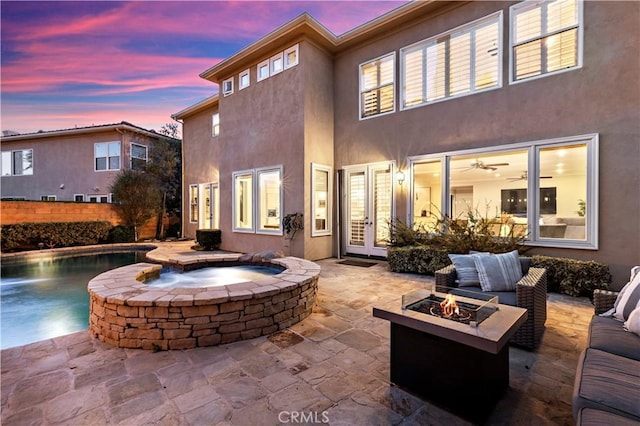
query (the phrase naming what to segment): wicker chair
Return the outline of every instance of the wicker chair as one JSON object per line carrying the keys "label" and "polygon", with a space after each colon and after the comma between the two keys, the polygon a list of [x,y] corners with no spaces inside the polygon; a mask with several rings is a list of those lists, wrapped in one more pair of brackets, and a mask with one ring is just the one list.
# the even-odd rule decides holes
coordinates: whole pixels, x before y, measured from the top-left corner
{"label": "wicker chair", "polygon": [[[528,271],[516,285],[516,306],[528,309],[528,314],[526,322],[520,327],[510,341],[510,343],[529,349],[534,349],[540,341],[545,328],[545,324],[547,315],[547,278],[546,269],[533,267],[529,267]],[[436,285],[453,288],[457,287],[457,275],[454,265],[450,265],[435,272]],[[520,258],[523,265],[523,271],[525,270],[530,261]],[[465,287],[465,289],[475,289]],[[476,291],[481,291],[478,287]]]}

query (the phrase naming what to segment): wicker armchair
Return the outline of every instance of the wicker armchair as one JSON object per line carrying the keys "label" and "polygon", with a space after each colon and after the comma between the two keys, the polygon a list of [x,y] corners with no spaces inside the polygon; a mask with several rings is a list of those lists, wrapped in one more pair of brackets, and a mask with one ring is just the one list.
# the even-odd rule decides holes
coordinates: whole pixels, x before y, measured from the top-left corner
{"label": "wicker armchair", "polygon": [[[517,306],[528,309],[528,314],[526,322],[522,325],[509,342],[529,349],[534,349],[540,341],[545,328],[545,324],[547,315],[547,278],[546,269],[531,267],[521,280],[516,284],[516,298]],[[435,272],[436,285],[454,288],[458,286],[456,282],[457,276],[454,265],[450,265]],[[521,263],[525,263],[521,257]]]}
{"label": "wicker armchair", "polygon": [[593,294],[594,314],[597,315],[604,313],[613,308],[619,292],[612,291],[606,290],[596,289]]}

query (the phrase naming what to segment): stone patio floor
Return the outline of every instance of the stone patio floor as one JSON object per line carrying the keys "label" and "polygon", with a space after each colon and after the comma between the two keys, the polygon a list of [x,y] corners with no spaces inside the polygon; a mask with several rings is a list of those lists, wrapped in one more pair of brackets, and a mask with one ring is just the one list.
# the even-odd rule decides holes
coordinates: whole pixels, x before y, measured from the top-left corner
{"label": "stone patio floor", "polygon": [[[313,314],[302,322],[272,336],[214,347],[158,352],[118,349],[101,343],[83,332],[1,351],[1,424],[6,425],[246,425],[250,426],[288,424],[373,425],[464,425],[469,423],[395,386],[389,382],[389,322],[372,317],[372,306],[393,296],[421,288],[433,281],[432,277],[390,273],[385,261],[368,268],[340,265],[335,258],[317,262],[322,268],[317,302]],[[549,294],[548,318],[542,344],[533,352],[510,347],[510,387],[486,423],[492,425],[572,425],[571,397],[578,355],[586,345],[587,328],[593,309],[588,299]],[[482,383],[461,384],[461,392],[470,387],[482,390]]]}

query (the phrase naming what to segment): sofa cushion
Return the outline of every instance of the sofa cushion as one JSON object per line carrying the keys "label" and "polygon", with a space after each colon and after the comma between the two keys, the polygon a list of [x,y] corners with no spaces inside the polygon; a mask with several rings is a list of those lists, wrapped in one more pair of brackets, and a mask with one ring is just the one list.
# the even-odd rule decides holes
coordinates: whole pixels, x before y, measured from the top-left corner
{"label": "sofa cushion", "polygon": [[609,317],[594,316],[589,326],[588,341],[588,347],[601,350],[629,358],[635,359],[640,361],[640,337],[632,333],[625,331],[621,322],[613,318]]}
{"label": "sofa cushion", "polygon": [[[624,329],[629,332],[633,333],[636,335],[640,336],[640,307],[637,307],[632,311],[627,320],[624,324]],[[640,352],[640,347],[639,350]]]}
{"label": "sofa cushion", "polygon": [[574,419],[578,419],[578,413],[585,408],[591,408],[627,417],[640,421],[640,373],[640,361],[628,358],[591,348],[587,348],[582,353],[578,363],[573,392],[573,411]]}
{"label": "sofa cushion", "polygon": [[617,320],[626,321],[633,310],[640,306],[640,273],[636,273],[634,277],[621,289],[616,299],[613,310],[602,315],[612,314]]}
{"label": "sofa cushion", "polygon": [[515,291],[500,292],[484,292],[481,288],[477,287],[466,287],[461,291],[457,291],[453,289],[449,292],[455,294],[462,296],[469,296],[469,291],[475,294],[471,297],[481,300],[486,301],[490,300],[494,296],[498,296],[498,302],[501,304],[505,304],[513,306],[517,306],[517,300]]}
{"label": "sofa cushion", "polygon": [[581,426],[600,426],[604,425],[619,426],[637,426],[638,422],[632,419],[608,412],[589,408],[584,408],[579,411],[576,421],[576,425]]}
{"label": "sofa cushion", "polygon": [[481,287],[483,291],[514,291],[516,287],[516,283],[522,278],[522,266],[519,259],[518,250],[507,253],[492,255],[472,255],[477,269]]}
{"label": "sofa cushion", "polygon": [[459,287],[479,287],[480,283],[478,274],[472,253],[468,255],[460,254],[449,254],[448,256],[451,260],[456,270],[457,282]]}

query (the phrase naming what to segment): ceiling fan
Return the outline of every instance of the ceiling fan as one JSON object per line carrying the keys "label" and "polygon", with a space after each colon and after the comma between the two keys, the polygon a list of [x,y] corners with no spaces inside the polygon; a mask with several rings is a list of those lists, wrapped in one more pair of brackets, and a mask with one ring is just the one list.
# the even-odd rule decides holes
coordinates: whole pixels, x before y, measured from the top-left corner
{"label": "ceiling fan", "polygon": [[[515,177],[507,178],[507,180],[511,182],[523,180],[527,180],[528,178],[528,172],[524,170],[520,177]],[[550,179],[553,177],[551,176],[540,176],[540,179]]]}
{"label": "ceiling fan", "polygon": [[500,163],[486,164],[482,161],[477,159],[468,166],[470,167],[464,168],[466,169],[462,171],[474,170],[473,169],[489,170],[493,171],[497,170],[497,167],[502,166],[507,166],[510,164],[508,163]]}

